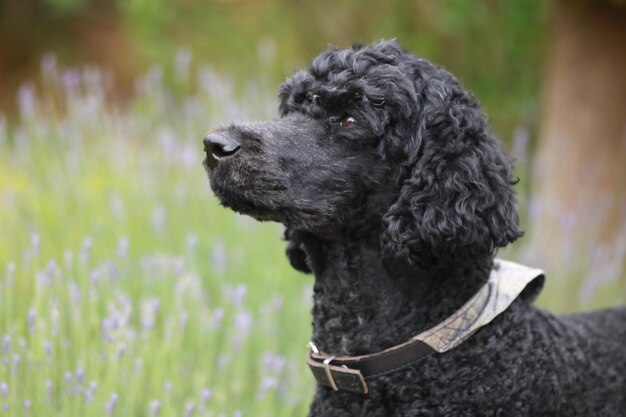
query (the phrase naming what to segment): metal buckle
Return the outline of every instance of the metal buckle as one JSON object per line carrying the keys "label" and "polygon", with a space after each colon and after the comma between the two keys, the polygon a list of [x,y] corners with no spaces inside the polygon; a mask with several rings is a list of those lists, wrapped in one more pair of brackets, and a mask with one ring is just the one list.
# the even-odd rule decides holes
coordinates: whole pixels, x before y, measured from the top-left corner
{"label": "metal buckle", "polygon": [[[336,384],[334,379],[330,368],[330,364],[337,356],[332,356],[327,358],[323,362],[324,368],[328,382],[334,391],[338,391],[339,389]],[[316,345],[312,342],[309,342],[308,345],[312,352],[316,354],[320,354],[320,352]],[[345,365],[344,368],[348,368]]]}
{"label": "metal buckle", "polygon": [[335,359],[335,356],[331,356],[323,361],[323,363],[327,378],[329,383],[331,387],[334,391],[338,391],[339,389],[336,384],[332,375],[332,373],[330,367],[330,362]]}

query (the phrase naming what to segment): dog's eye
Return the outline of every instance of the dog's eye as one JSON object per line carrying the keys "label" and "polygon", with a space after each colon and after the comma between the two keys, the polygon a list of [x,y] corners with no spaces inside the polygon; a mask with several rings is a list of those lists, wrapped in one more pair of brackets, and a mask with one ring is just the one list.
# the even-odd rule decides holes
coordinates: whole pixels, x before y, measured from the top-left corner
{"label": "dog's eye", "polygon": [[356,123],[356,119],[354,117],[350,116],[344,116],[339,123],[341,127],[348,127],[352,126]]}

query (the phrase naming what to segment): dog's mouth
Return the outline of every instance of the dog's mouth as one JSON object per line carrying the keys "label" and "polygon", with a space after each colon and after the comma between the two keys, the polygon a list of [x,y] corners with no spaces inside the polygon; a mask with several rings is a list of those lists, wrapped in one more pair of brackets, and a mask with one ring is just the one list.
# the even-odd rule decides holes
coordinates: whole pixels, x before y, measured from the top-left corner
{"label": "dog's mouth", "polygon": [[265,192],[262,199],[257,193],[252,194],[244,187],[233,186],[232,184],[226,183],[213,176],[217,172],[209,173],[211,181],[211,186],[215,194],[223,206],[227,207],[241,214],[249,216],[258,221],[270,221],[279,222],[288,225],[307,223],[315,223],[320,214],[319,211],[311,208],[297,207],[289,205],[285,205],[286,201],[272,201]]}
{"label": "dog's mouth", "polygon": [[215,192],[222,205],[231,209],[239,213],[253,218],[258,221],[274,221],[279,222],[283,220],[279,212],[269,208],[261,206],[257,203],[252,203],[242,198],[241,195],[233,196],[235,195],[226,196],[221,192]]}
{"label": "dog's mouth", "polygon": [[315,210],[306,208],[290,208],[289,211],[290,215],[304,220],[311,220],[315,218],[319,211]]}
{"label": "dog's mouth", "polygon": [[277,219],[272,214],[268,212],[256,211],[251,211],[247,212],[241,212],[241,214],[244,214],[249,216],[253,218],[258,221],[277,221]]}
{"label": "dog's mouth", "polygon": [[206,167],[211,188],[222,205],[235,211],[241,214],[249,216],[259,221],[280,221],[280,211],[273,208],[269,202],[263,202],[263,199],[259,198],[258,192],[253,191],[249,185],[239,185],[223,178],[223,174],[218,169],[214,168]]}
{"label": "dog's mouth", "polygon": [[283,223],[289,225],[303,222],[312,222],[316,219],[317,211],[308,209],[294,208],[279,208],[275,209],[261,208],[262,209],[257,208],[253,209],[249,208],[234,209],[242,214],[247,215],[258,221],[273,221]]}
{"label": "dog's mouth", "polygon": [[213,159],[209,154],[205,153],[205,156],[202,162],[202,164],[205,169],[209,174],[215,169],[217,165],[212,161],[214,161]]}

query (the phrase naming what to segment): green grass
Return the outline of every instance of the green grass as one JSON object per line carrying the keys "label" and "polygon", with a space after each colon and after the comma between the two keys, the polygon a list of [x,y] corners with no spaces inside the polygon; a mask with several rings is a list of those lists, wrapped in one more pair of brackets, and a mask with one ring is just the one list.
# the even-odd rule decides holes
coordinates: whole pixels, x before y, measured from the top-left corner
{"label": "green grass", "polygon": [[[203,156],[201,141],[204,131],[231,120],[271,118],[275,113],[275,89],[260,81],[242,88],[242,98],[237,100],[232,82],[202,67],[188,90],[198,92],[178,99],[164,88],[158,67],[138,82],[137,96],[124,108],[109,106],[102,73],[93,68],[78,72],[59,69],[49,57],[36,94],[27,86],[19,94],[20,119],[9,126],[0,121],[0,415],[15,416],[286,416],[305,415],[314,385],[302,358],[310,333],[310,294],[313,278],[296,273],[287,264],[279,225],[259,223],[221,208],[211,193],[201,162]],[[581,288],[549,279],[543,305],[571,308]],[[612,286],[600,288],[601,304],[623,299]],[[519,247],[508,253],[514,260]]]}

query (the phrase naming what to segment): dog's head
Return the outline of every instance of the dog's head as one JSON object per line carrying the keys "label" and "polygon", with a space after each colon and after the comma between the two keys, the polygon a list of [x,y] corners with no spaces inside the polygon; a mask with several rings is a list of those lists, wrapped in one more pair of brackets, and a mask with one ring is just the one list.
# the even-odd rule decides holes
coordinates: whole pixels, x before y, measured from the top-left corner
{"label": "dog's head", "polygon": [[403,259],[424,268],[442,260],[464,262],[480,257],[493,256],[494,251],[521,236],[511,177],[511,165],[489,130],[477,101],[448,72],[402,50],[394,40],[346,50],[331,48],[316,58],[309,69],[295,73],[280,89],[280,118],[274,121],[231,125],[213,132],[205,139],[206,165],[213,190],[224,205],[261,220],[279,221],[287,225],[288,254],[295,268],[307,270],[298,242],[298,231],[329,235],[358,229],[379,233],[382,250],[391,259]]}

